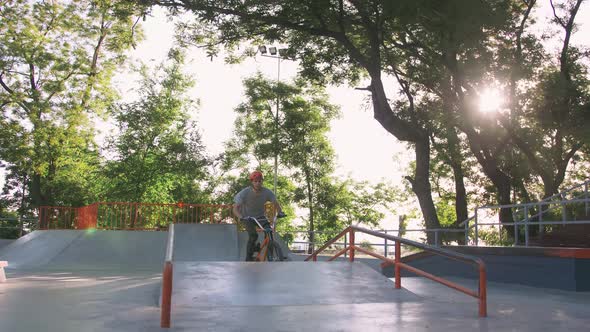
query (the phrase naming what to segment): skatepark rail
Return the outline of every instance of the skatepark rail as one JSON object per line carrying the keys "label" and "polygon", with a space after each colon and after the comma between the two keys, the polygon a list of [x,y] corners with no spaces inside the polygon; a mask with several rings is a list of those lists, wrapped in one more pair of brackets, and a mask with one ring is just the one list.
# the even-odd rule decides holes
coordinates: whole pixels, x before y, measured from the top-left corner
{"label": "skatepark rail", "polygon": [[[348,251],[349,253],[349,261],[353,263],[356,250],[384,261],[382,266],[392,264],[394,265],[395,273],[395,289],[401,289],[401,269],[404,269],[437,282],[478,299],[479,305],[479,317],[487,317],[486,269],[484,262],[479,258],[424,244],[410,240],[356,226],[350,226],[344,230],[305,259],[305,261],[317,261],[317,256],[329,246],[344,236],[349,232],[349,246],[341,250],[328,260],[331,261]],[[477,292],[455,283],[413,267],[401,262],[401,244],[409,245],[441,256],[474,265],[478,268],[479,276],[479,288]],[[360,232],[396,242],[395,243],[395,259],[393,260],[355,245],[355,232]]]}
{"label": "skatepark rail", "polygon": [[161,315],[161,321],[160,326],[163,328],[169,328],[171,323],[172,284],[173,276],[173,259],[174,237],[174,224],[171,224],[169,228],[167,248],[166,249],[166,255],[163,273],[162,284],[162,292]]}

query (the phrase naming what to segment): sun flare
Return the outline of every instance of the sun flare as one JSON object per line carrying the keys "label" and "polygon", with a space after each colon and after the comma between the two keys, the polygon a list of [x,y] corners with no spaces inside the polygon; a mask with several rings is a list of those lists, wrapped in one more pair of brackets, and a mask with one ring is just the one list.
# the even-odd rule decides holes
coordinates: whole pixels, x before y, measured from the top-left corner
{"label": "sun flare", "polygon": [[479,111],[486,113],[496,112],[500,110],[504,103],[504,99],[501,93],[498,89],[491,89],[487,88],[481,93],[479,97]]}

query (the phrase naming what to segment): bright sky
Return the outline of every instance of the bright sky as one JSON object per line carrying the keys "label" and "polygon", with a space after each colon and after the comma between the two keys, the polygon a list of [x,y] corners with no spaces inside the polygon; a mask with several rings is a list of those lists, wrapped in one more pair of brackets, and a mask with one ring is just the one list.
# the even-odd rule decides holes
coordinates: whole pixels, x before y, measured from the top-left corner
{"label": "bright sky", "polygon": [[[413,160],[413,152],[408,150],[405,145],[399,142],[390,134],[373,118],[371,108],[367,103],[367,92],[345,86],[327,87],[332,103],[340,106],[342,115],[340,119],[333,121],[329,136],[338,158],[338,175],[351,175],[354,179],[377,182],[383,179],[389,182],[400,183],[410,160]],[[205,143],[210,153],[220,153],[223,149],[223,142],[230,137],[235,117],[233,109],[244,100],[242,80],[260,71],[267,77],[273,79],[277,79],[277,60],[260,56],[245,61],[238,65],[226,65],[221,57],[210,59],[196,47],[189,51],[190,62],[187,66],[187,70],[194,75],[197,83],[191,94],[202,102],[197,115]],[[173,24],[167,21],[162,9],[156,8],[153,13],[143,24],[146,40],[131,54],[135,58],[144,61],[163,59],[173,42]],[[582,6],[576,20],[581,30],[572,37],[572,43],[582,43],[589,46],[586,22],[590,20],[590,9],[587,4]],[[280,80],[287,81],[293,78],[297,70],[296,63],[289,61],[281,61]],[[549,1],[542,1],[536,12],[543,18],[538,20],[538,25],[543,26],[552,15]],[[488,110],[495,104],[499,104],[498,91],[484,92],[482,109]],[[395,88],[390,86],[388,89],[391,93]],[[121,83],[122,87],[130,85]]]}
{"label": "bright sky", "polygon": [[[348,87],[328,87],[331,102],[340,106],[342,115],[340,119],[334,120],[329,136],[337,154],[339,167],[337,171],[339,175],[349,175],[356,179],[377,182],[383,179],[395,183],[401,181],[402,172],[407,164],[398,162],[406,159],[407,149],[381,127],[377,121],[373,119],[371,109],[366,103],[367,92]],[[225,64],[222,57],[211,59],[197,48],[191,48],[188,53],[189,57],[186,68],[196,79],[196,85],[190,94],[201,101],[197,116],[202,133],[202,138],[210,153],[219,153],[223,151],[223,142],[229,139],[232,133],[235,116],[234,109],[244,100],[242,80],[260,71],[268,78],[277,79],[277,59],[259,56],[249,59],[238,65]],[[164,58],[173,41],[173,24],[167,22],[162,10],[157,10],[143,23],[146,39],[132,53],[133,57],[142,61],[156,64]],[[297,67],[295,62],[282,60],[280,70],[280,79],[285,82],[290,80],[296,75]],[[134,85],[129,83],[129,76],[120,76],[116,82],[123,89],[130,89]]]}

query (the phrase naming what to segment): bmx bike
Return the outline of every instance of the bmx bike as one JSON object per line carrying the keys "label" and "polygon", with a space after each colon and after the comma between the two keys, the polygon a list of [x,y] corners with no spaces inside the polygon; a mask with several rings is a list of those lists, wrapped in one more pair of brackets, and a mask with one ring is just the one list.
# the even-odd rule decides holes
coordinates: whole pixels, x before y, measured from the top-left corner
{"label": "bmx bike", "polygon": [[[274,232],[269,221],[266,216],[261,216],[259,217],[245,217],[240,220],[248,222],[253,222],[261,229],[264,234],[264,238],[261,243],[257,242],[257,246],[254,252],[258,251],[255,261],[259,262],[266,261],[283,261],[287,259],[283,254],[282,250],[278,243],[274,239]],[[275,222],[277,218],[282,218],[287,215],[282,214],[275,216]]]}

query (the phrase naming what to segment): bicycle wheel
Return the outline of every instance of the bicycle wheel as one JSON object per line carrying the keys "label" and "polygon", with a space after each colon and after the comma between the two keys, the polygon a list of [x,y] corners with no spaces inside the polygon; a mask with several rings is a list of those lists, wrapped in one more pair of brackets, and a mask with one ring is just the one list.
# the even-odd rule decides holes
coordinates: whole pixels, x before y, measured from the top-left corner
{"label": "bicycle wheel", "polygon": [[284,261],[285,259],[282,250],[278,244],[277,242],[273,241],[268,243],[268,247],[269,245],[267,256],[267,260],[270,261]]}

